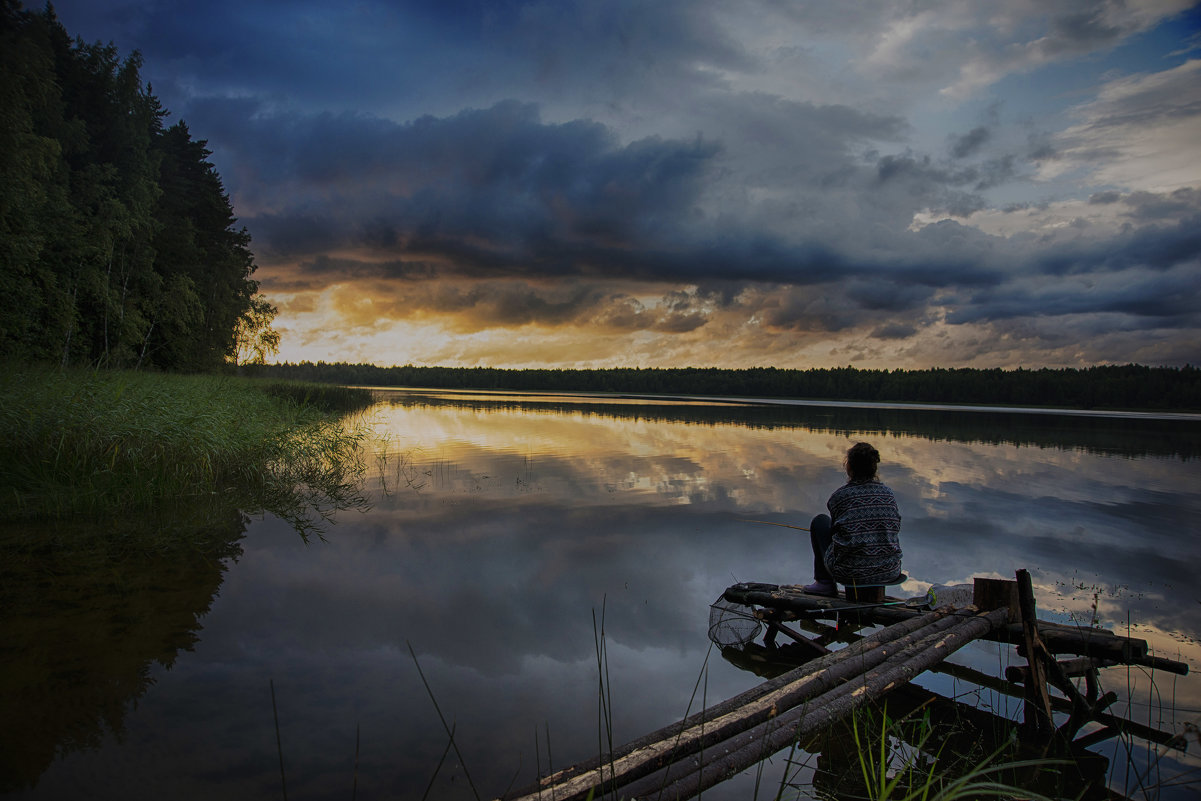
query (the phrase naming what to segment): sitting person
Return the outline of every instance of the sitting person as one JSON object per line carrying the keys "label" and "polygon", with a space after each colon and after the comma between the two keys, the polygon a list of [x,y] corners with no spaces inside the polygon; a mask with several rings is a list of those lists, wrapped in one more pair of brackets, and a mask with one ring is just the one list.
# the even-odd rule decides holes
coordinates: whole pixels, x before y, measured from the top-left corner
{"label": "sitting person", "polygon": [[832,596],[838,594],[837,582],[854,586],[890,584],[901,574],[901,550],[899,540],[900,516],[894,493],[876,477],[880,456],[876,448],[861,441],[848,450],[844,463],[848,478],[847,483],[833,493],[826,504],[830,515],[817,515],[810,524],[810,535],[814,558],[814,582],[803,588],[808,593]]}

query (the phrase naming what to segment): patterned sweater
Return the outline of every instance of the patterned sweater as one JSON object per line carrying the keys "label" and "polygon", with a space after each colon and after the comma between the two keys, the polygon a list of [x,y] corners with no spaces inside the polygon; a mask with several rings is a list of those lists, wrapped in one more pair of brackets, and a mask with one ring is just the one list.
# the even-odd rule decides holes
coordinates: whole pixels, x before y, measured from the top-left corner
{"label": "patterned sweater", "polygon": [[825,553],[825,562],[833,577],[841,583],[870,584],[885,583],[900,574],[902,553],[899,542],[900,515],[893,492],[877,479],[864,481],[851,480],[833,493],[827,504],[832,523],[832,543]]}

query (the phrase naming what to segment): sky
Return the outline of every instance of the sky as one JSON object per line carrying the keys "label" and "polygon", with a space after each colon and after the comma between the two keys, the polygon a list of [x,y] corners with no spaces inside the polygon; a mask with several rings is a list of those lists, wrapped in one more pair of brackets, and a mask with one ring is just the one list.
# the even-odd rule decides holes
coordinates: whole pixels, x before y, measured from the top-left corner
{"label": "sky", "polygon": [[280,360],[503,367],[1071,367],[1105,364],[1201,365],[1201,6],[1185,0],[931,0],[927,2],[740,0],[208,0],[62,0],[53,6],[70,34],[143,54],[142,76],[169,111],[208,144],[240,221],[251,233],[261,291],[279,310]]}

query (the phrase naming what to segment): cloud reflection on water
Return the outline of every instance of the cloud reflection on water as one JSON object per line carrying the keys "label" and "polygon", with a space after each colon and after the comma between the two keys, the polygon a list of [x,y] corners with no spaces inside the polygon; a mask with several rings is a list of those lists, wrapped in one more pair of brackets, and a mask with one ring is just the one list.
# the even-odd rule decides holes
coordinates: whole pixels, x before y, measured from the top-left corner
{"label": "cloud reflection on water", "polygon": [[[683,716],[708,652],[707,605],[735,581],[800,582],[810,578],[806,535],[748,521],[759,518],[805,526],[842,480],[841,456],[853,439],[871,439],[883,453],[882,476],[899,496],[909,594],[929,586],[1031,568],[1042,608],[1061,617],[1090,614],[1094,586],[1102,623],[1124,627],[1127,613],[1152,644],[1201,667],[1199,597],[1192,571],[1201,554],[1191,523],[1201,512],[1201,461],[1182,455],[1198,451],[1197,426],[1183,426],[1170,445],[1159,428],[1141,437],[1138,421],[1108,421],[1115,430],[1064,427],[1052,417],[1041,424],[1010,420],[990,434],[982,419],[937,413],[915,418],[812,409],[791,423],[776,412],[748,423],[746,408],[648,405],[617,407],[612,399],[579,404],[553,398],[534,403],[396,393],[375,410],[374,426],[388,438],[368,487],[374,506],[368,513],[341,514],[325,540],[303,545],[283,523],[270,517],[249,523],[240,560],[229,568],[195,651],[164,672],[128,721],[125,744],[74,757],[42,778],[46,798],[97,770],[128,798],[140,795],[104,765],[135,767],[149,788],[181,782],[196,789],[271,793],[275,756],[268,679],[278,691],[291,797],[323,797],[350,786],[355,724],[362,727],[361,790],[401,798],[420,797],[447,742],[407,650],[412,644],[483,795],[501,792],[521,764],[520,785],[533,777],[535,732],[549,727],[556,765],[588,757],[597,749],[597,663],[593,624],[603,613],[617,742],[628,740]],[[710,654],[707,693],[711,704],[759,681]],[[470,798],[461,769],[445,768],[433,794],[441,798]],[[1181,709],[1201,709],[1201,683],[1192,675],[1172,686]],[[995,673],[995,650],[962,655]],[[747,788],[734,783],[713,798],[747,797]],[[136,756],[140,747],[155,755],[152,765]],[[1087,444],[1071,447],[1072,430]]]}

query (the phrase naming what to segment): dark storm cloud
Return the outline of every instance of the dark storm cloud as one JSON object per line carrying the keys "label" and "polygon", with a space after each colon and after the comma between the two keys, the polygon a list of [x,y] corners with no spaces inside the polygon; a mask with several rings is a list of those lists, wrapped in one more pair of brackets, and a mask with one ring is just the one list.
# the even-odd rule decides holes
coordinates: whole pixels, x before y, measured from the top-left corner
{"label": "dark storm cloud", "polygon": [[[245,218],[266,252],[284,256],[351,244],[389,245],[404,251],[459,249],[448,255],[488,266],[536,258],[541,243],[566,253],[584,245],[619,248],[641,243],[659,232],[669,232],[685,217],[720,146],[703,140],[675,141],[648,138],[619,147],[611,133],[599,124],[581,121],[555,125],[542,124],[534,106],[507,101],[482,111],[466,111],[449,118],[426,117],[405,125],[354,115],[274,118],[269,121],[247,117],[231,131],[234,171],[249,189],[249,205],[273,209]],[[305,234],[316,207],[328,217],[325,224]],[[325,245],[310,240],[324,234]]]}
{"label": "dark storm cloud", "polygon": [[877,165],[877,178],[879,185],[902,184],[906,193],[931,200],[929,205],[933,210],[943,212],[956,217],[966,217],[986,207],[985,199],[976,193],[956,189],[960,187],[986,188],[988,181],[982,178],[980,170],[974,167],[949,168],[936,163],[928,156],[919,157],[907,156],[886,156],[880,159]]}
{"label": "dark storm cloud", "polygon": [[1030,256],[1027,269],[1047,275],[1105,273],[1143,267],[1154,270],[1165,270],[1183,264],[1196,264],[1201,257],[1201,214],[1193,214],[1172,224],[1125,230],[1112,237],[1078,239],[1062,244],[1052,244]]}
{"label": "dark storm cloud", "polygon": [[909,325],[897,323],[889,323],[878,327],[870,333],[873,338],[889,340],[902,340],[914,335],[917,331],[916,327]]}
{"label": "dark storm cloud", "polygon": [[1184,216],[1201,216],[1201,189],[1193,188],[1182,188],[1167,194],[1144,192],[1133,192],[1123,198],[1130,209],[1129,216],[1138,221],[1153,221],[1169,219],[1180,219]]}
{"label": "dark storm cloud", "polygon": [[1042,48],[1048,54],[1086,52],[1100,46],[1110,45],[1127,32],[1127,28],[1112,24],[1107,19],[1108,9],[1105,4],[1097,4],[1090,8],[1060,15],[1052,19],[1051,26],[1052,34],[1045,38]]}
{"label": "dark storm cloud", "polygon": [[[346,276],[347,262],[316,258],[329,251],[368,249],[398,277],[407,276],[414,261],[417,275],[502,276],[579,276],[702,281],[709,279],[820,283],[848,276],[886,274],[931,285],[943,282],[947,265],[956,264],[957,281],[993,280],[983,265],[966,265],[961,252],[941,252],[947,243],[980,238],[963,229],[957,239],[942,238],[943,227],[908,236],[915,252],[896,251],[862,259],[820,239],[795,240],[755,226],[755,220],[714,226],[700,209],[707,188],[724,166],[727,154],[721,143],[703,139],[673,140],[653,137],[622,144],[611,130],[594,122],[543,123],[535,106],[511,101],[442,118],[425,117],[403,125],[363,115],[267,115],[244,101],[210,102],[207,117],[219,129],[226,159],[242,190],[241,207],[257,210],[243,216],[262,259],[306,261],[305,273],[315,282],[328,267],[330,280]],[[979,180],[979,170],[947,171],[924,159],[880,158],[877,173],[881,191],[936,197],[965,214],[979,207],[976,196],[947,187]],[[830,125],[875,128],[879,123],[835,109],[810,109]],[[350,274],[384,268],[357,264]]]}
{"label": "dark storm cloud", "polygon": [[[968,302],[947,315],[950,323],[963,323],[1033,317],[1051,317],[1075,315],[1121,314],[1126,328],[1193,328],[1201,324],[1201,276],[1196,269],[1183,269],[1166,272],[1123,276],[1120,280],[1107,282],[1034,284],[1016,283],[975,293]],[[1111,328],[1114,323],[1110,320],[1104,323]]]}
{"label": "dark storm cloud", "polygon": [[[763,146],[791,147],[797,130],[813,148],[778,174],[764,170],[756,185],[816,193],[851,193],[862,215],[885,215],[864,233],[870,249],[819,204],[817,217],[785,217],[773,228],[768,205],[717,223],[702,207],[736,160],[745,174],[756,174],[751,160],[714,140],[646,138],[623,144],[612,129],[593,121],[544,122],[537,106],[510,101],[445,117],[423,117],[406,124],[355,114],[272,114],[247,101],[210,101],[206,119],[219,124],[228,160],[253,212],[245,217],[262,258],[293,261],[299,267],[266,288],[298,290],[369,279],[412,283],[441,277],[488,281],[477,291],[456,287],[425,291],[377,284],[377,297],[397,299],[345,314],[399,318],[422,314],[453,314],[463,330],[512,325],[585,325],[609,331],[691,332],[706,325],[709,315],[698,306],[673,312],[646,308],[627,294],[599,291],[556,292],[524,282],[503,289],[494,279],[620,279],[656,283],[721,281],[729,286],[727,302],[712,307],[734,309],[739,288],[754,285],[792,287],[762,307],[744,310],[773,330],[814,334],[866,329],[877,340],[899,340],[927,325],[936,291],[954,290],[958,301],[945,317],[950,324],[1019,320],[1026,316],[1126,315],[1132,328],[1191,327],[1199,322],[1187,307],[1197,290],[1178,275],[1168,285],[1140,277],[1136,292],[1111,283],[1088,293],[1022,278],[1168,269],[1201,253],[1196,193],[1118,195],[1128,217],[1152,226],[1030,246],[998,239],[948,219],[913,232],[887,229],[907,219],[896,210],[927,208],[963,218],[985,207],[980,190],[1012,178],[1014,159],[943,162],[915,154],[877,156],[856,165],[832,131],[861,131],[865,137],[894,135],[896,123],[836,109],[775,104],[750,96],[743,105]],[[1156,302],[1164,290],[1182,302]],[[789,226],[805,231],[805,237],[788,236]]]}
{"label": "dark storm cloud", "polygon": [[417,260],[366,261],[354,258],[330,256],[320,252],[314,258],[297,262],[285,277],[272,277],[267,279],[270,286],[277,291],[293,292],[322,287],[330,283],[350,283],[361,280],[397,280],[411,282],[438,277],[439,266]]}
{"label": "dark storm cloud", "polygon": [[933,288],[928,284],[921,284],[914,282],[887,282],[886,281],[851,281],[845,288],[847,296],[858,303],[860,308],[870,311],[897,311],[924,306],[933,294]]}
{"label": "dark storm cloud", "polygon": [[950,138],[952,156],[956,158],[964,158],[975,154],[991,137],[991,133],[988,128],[982,126],[976,128],[961,136],[954,136]]}
{"label": "dark storm cloud", "polygon": [[1201,218],[1191,218],[1168,230],[1136,231],[1122,237],[1064,248],[1040,258],[1042,270],[1028,280],[1018,279],[976,292],[948,314],[948,322],[955,323],[1059,317],[1073,315],[1094,315],[1098,333],[1112,331],[1117,325],[1128,330],[1151,329],[1196,329],[1201,323]]}
{"label": "dark storm cloud", "polygon": [[[1101,55],[1176,13],[1111,3],[1085,9],[1072,0],[1019,4],[848,5],[712,0],[471,0],[329,3],[319,0],[171,4],[141,0],[57,3],[69,31],[142,51],[155,93],[208,144],[242,221],[251,231],[265,291],[371,291],[390,315],[447,313],[461,326],[476,314],[480,325],[584,324],[614,331],[694,332],[720,313],[786,332],[859,331],[881,340],[898,340],[939,320],[988,323],[1096,315],[1134,327],[1193,319],[1178,298],[1193,300],[1201,206],[1196,189],[1159,193],[1138,190],[1163,184],[1136,167],[1101,172],[1156,147],[1187,164],[1186,135],[1163,141],[1141,137],[1154,126],[1183,130],[1194,113],[1192,69],[1133,57],[1102,66]],[[1064,57],[1096,52],[1094,67],[1074,57],[1071,92],[1039,84]],[[962,104],[988,86],[997,90],[987,110]],[[671,303],[672,287],[717,287]],[[995,209],[1030,212],[998,222]],[[1033,76],[1020,92],[1003,79]],[[1156,303],[1156,286],[1176,296]],[[368,303],[352,313],[365,326]],[[1063,212],[1086,197],[1087,209]]]}
{"label": "dark storm cloud", "polygon": [[857,279],[836,283],[802,287],[782,285],[769,287],[761,285],[758,292],[749,293],[734,306],[756,316],[767,329],[804,333],[833,333],[842,331],[865,330],[876,339],[901,339],[913,334],[923,325],[928,324],[928,310],[937,291],[932,285],[904,279],[888,280],[877,278],[872,280]]}
{"label": "dark storm cloud", "polygon": [[63,0],[57,5],[70,30],[91,39],[116,40],[124,50],[139,49],[156,67],[153,79],[159,94],[175,112],[191,116],[190,99],[211,94],[248,95],[307,110],[403,109],[445,114],[466,106],[483,106],[511,96],[620,104],[631,95],[655,86],[666,92],[713,84],[714,79],[700,66],[753,69],[754,60],[716,18],[723,4],[670,0],[649,4],[631,0],[596,3],[585,0],[550,2],[361,2],[340,4],[309,0],[292,3],[219,0],[204,4],[129,2],[110,12],[108,4]]}

